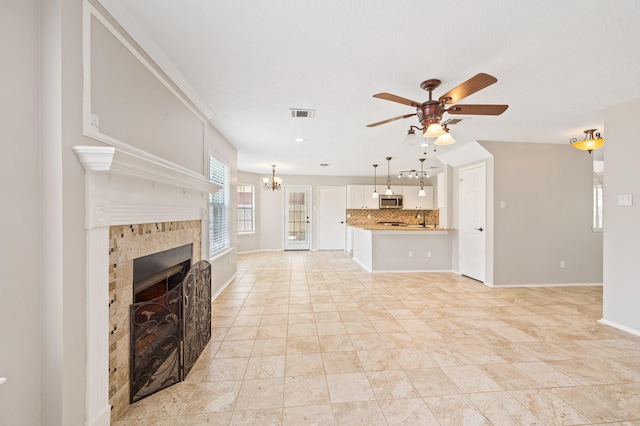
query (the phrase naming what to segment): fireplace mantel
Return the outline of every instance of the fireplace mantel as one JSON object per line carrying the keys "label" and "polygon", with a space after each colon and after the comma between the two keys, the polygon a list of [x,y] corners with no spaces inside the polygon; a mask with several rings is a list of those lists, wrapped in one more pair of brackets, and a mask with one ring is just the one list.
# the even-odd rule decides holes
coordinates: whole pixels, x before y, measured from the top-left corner
{"label": "fireplace mantel", "polygon": [[216,193],[221,187],[207,179],[202,175],[156,156],[140,150],[126,150],[110,146],[72,146],[74,151],[87,172],[110,172],[133,176],[156,182],[161,182],[182,188],[195,190],[210,193]]}
{"label": "fireplace mantel", "polygon": [[[134,147],[94,146],[74,146],[73,149],[85,170],[86,210],[86,290],[87,294],[86,327],[87,349],[87,383],[86,426],[106,426],[110,425],[109,378],[109,226],[191,220],[199,220],[205,223],[208,217],[205,194],[217,192],[221,187],[207,180],[205,176]],[[155,187],[155,183],[167,185],[183,190],[181,195],[173,199],[167,197],[167,191]],[[146,193],[140,193],[140,182],[153,182]],[[188,195],[187,191],[199,192],[202,196]],[[111,175],[122,175],[125,179],[112,179]],[[131,188],[136,188],[139,192],[131,193]]]}

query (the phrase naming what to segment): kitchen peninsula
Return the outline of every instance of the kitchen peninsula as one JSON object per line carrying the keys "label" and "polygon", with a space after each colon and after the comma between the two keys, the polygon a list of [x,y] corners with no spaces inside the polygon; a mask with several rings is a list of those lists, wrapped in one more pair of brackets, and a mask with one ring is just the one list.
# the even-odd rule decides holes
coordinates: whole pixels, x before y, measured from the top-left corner
{"label": "kitchen peninsula", "polygon": [[353,259],[369,272],[386,272],[390,271],[405,272],[452,271],[452,229],[399,224],[395,225],[374,224],[372,225],[351,225],[353,233]]}

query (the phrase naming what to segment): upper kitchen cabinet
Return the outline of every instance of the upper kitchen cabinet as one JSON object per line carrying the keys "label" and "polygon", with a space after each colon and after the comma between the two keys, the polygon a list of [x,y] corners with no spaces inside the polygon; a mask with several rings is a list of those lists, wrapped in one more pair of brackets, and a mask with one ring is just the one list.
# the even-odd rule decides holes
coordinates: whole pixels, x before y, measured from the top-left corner
{"label": "upper kitchen cabinet", "polygon": [[371,198],[374,191],[374,185],[347,185],[347,209],[379,209],[379,203],[378,198]]}
{"label": "upper kitchen cabinet", "polygon": [[408,210],[429,210],[434,208],[434,188],[431,186],[424,186],[425,196],[421,197],[418,196],[420,188],[419,186],[403,186],[402,190],[403,198],[403,209]]}

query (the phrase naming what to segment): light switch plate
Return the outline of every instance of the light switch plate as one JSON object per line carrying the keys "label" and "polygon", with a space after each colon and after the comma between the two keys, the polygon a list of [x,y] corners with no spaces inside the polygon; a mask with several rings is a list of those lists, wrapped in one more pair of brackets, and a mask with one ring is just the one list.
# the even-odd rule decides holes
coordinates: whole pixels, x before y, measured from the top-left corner
{"label": "light switch plate", "polygon": [[621,206],[629,206],[633,205],[632,196],[631,194],[628,194],[624,195],[618,195],[618,205]]}

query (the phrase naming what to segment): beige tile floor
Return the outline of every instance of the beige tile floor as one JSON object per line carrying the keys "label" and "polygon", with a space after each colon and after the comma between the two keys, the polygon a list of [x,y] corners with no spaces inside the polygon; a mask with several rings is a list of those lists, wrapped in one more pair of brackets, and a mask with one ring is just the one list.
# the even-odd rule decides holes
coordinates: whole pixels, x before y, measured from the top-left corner
{"label": "beige tile floor", "polygon": [[585,424],[640,425],[640,338],[598,323],[602,310],[602,287],[564,287],[495,289],[451,273],[367,274],[343,252],[266,252],[238,255],[238,276],[213,303],[212,340],[186,380],[133,405],[115,425],[306,425],[540,425]]}

